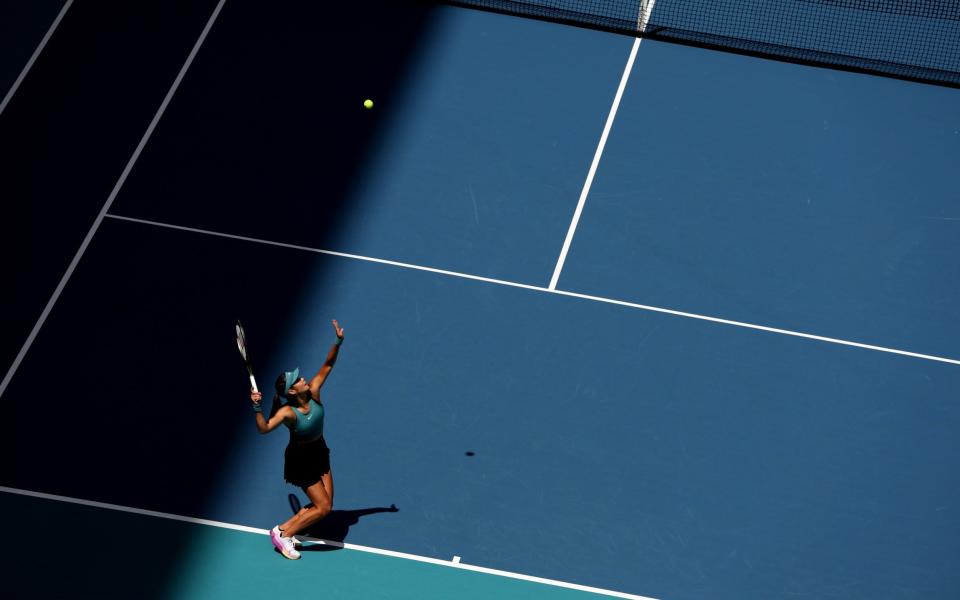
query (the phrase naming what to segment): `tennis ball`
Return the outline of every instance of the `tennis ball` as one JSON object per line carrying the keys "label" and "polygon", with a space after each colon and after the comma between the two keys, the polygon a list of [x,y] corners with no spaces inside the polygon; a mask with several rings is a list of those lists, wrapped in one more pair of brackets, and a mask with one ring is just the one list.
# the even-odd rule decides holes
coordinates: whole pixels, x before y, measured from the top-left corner
{"label": "tennis ball", "polygon": [[372,109],[373,105],[373,101],[370,99],[366,99],[363,104],[365,108],[370,109]]}

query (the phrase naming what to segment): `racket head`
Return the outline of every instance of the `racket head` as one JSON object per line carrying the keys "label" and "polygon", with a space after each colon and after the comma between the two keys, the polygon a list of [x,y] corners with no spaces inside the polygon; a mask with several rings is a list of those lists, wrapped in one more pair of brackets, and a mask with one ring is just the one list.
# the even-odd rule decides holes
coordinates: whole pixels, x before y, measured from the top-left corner
{"label": "racket head", "polygon": [[248,357],[245,333],[239,320],[238,320],[235,327],[236,339],[237,345],[244,362],[251,384],[251,388],[254,392],[258,392],[257,384],[254,377],[252,365]]}
{"label": "racket head", "polygon": [[245,333],[241,324],[238,320],[235,329],[237,346],[248,370],[252,375],[252,370],[247,351]]}

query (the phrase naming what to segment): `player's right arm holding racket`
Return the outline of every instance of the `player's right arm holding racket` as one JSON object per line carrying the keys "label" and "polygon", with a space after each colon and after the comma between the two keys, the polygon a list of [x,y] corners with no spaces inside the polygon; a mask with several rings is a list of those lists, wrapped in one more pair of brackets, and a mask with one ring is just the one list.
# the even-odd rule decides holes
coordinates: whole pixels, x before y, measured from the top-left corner
{"label": "player's right arm holding racket", "polygon": [[262,399],[262,395],[259,391],[251,390],[250,397],[254,407],[257,429],[259,433],[264,434],[274,430],[282,424],[286,424],[292,427],[296,422],[296,417],[293,412],[293,408],[289,406],[280,406],[279,396],[275,396],[269,417],[264,416],[261,405]]}
{"label": "player's right arm holding racket", "polygon": [[280,424],[295,425],[296,418],[291,407],[287,406],[281,406],[279,396],[275,395],[269,416],[265,418],[262,411],[262,396],[257,387],[247,348],[246,336],[241,323],[237,320],[235,329],[238,348],[248,373],[251,386],[251,399],[255,413],[257,430],[262,434],[268,433],[277,428]]}

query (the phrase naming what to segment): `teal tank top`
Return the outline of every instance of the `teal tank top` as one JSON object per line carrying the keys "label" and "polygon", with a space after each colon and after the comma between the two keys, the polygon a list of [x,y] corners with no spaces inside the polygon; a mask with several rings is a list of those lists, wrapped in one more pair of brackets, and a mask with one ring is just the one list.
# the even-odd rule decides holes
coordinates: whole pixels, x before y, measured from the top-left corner
{"label": "teal tank top", "polygon": [[298,442],[308,442],[317,440],[323,436],[324,412],[323,405],[311,399],[308,404],[309,410],[307,414],[304,414],[294,406],[291,406],[296,416],[296,424],[291,430],[291,439]]}

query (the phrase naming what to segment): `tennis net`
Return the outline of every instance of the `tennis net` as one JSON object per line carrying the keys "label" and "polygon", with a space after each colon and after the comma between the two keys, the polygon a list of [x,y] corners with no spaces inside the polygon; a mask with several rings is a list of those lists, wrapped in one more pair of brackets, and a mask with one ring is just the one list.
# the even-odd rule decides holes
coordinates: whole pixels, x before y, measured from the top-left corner
{"label": "tennis net", "polygon": [[636,36],[793,62],[893,77],[960,88],[960,0],[533,0],[446,0],[452,4],[571,24]]}

